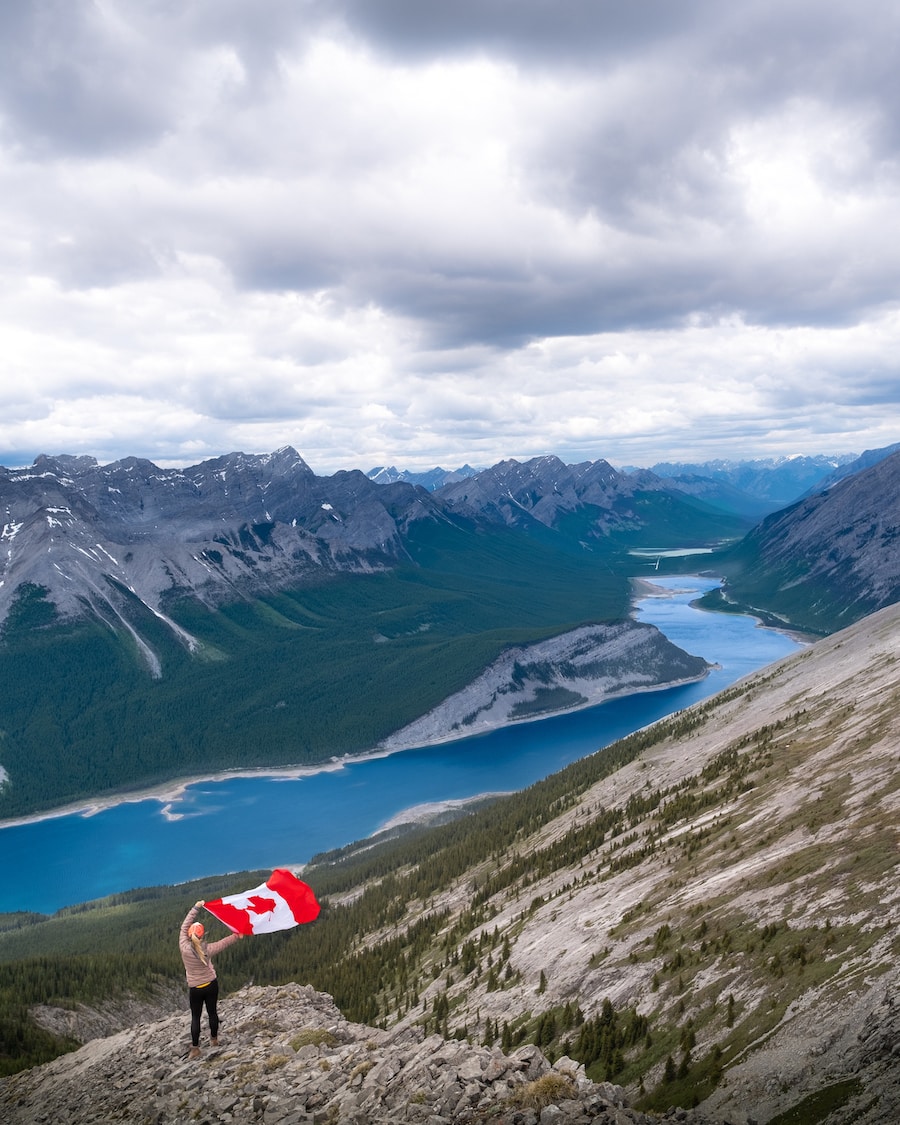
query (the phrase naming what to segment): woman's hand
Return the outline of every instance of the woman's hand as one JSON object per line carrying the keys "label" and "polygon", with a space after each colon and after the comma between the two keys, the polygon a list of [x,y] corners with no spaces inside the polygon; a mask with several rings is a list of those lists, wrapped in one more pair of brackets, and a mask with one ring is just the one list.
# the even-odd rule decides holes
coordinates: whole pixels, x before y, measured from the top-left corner
{"label": "woman's hand", "polygon": [[204,900],[198,900],[195,904],[195,908],[199,908],[204,906],[205,905]]}

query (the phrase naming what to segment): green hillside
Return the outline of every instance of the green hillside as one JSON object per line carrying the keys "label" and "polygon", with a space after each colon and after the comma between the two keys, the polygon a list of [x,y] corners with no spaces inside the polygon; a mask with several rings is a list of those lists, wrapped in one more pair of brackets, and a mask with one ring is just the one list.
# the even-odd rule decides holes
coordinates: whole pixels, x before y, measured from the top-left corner
{"label": "green hillside", "polygon": [[[455,822],[318,856],[303,873],[324,906],[315,924],[245,941],[229,949],[217,965],[226,999],[251,978],[258,986],[300,981],[330,994],[348,1018],[377,1027],[408,1027],[508,1050],[534,1042],[552,1059],[565,1055],[584,1063],[589,1077],[618,1083],[646,1111],[731,1098],[718,1120],[774,1117],[794,1103],[843,1105],[867,1079],[896,1042],[884,1004],[895,991],[898,944],[890,900],[897,873],[895,818],[897,713],[894,653],[900,620],[896,611],[886,611],[720,693]],[[0,1073],[10,1073],[75,1046],[35,1023],[32,1006],[109,1013],[115,1030],[117,997],[157,1002],[148,1021],[184,1006],[183,974],[174,938],[189,904],[256,884],[260,871],[119,895],[47,916],[0,916]],[[825,1110],[816,1113],[782,1120],[823,1121]],[[844,1031],[873,1027],[872,1041]]]}
{"label": "green hillside", "polygon": [[880,607],[878,600],[870,596],[849,573],[849,567],[834,567],[824,573],[813,574],[809,561],[801,556],[772,560],[763,556],[753,535],[719,557],[719,572],[727,577],[727,591],[714,591],[706,598],[709,608],[753,612],[776,625],[785,625],[817,635],[829,635]]}
{"label": "green hillside", "polygon": [[316,585],[240,601],[213,611],[192,598],[172,596],[166,612],[201,642],[199,651],[190,655],[165,624],[134,598],[127,602],[132,623],[161,659],[162,676],[152,679],[130,635],[92,619],[53,625],[52,607],[31,588],[10,617],[0,648],[0,761],[11,779],[0,795],[0,819],[55,806],[66,802],[211,769],[308,763],[365,750],[469,682],[507,645],[540,639],[585,623],[622,618],[628,610],[627,555],[613,551],[582,555],[502,529],[486,531],[445,524],[414,524],[409,540],[410,563],[390,573],[336,577]]}
{"label": "green hillside", "polygon": [[[306,875],[324,905],[315,924],[246,941],[229,950],[218,970],[233,988],[251,979],[261,985],[303,980],[330,994],[351,1019],[377,1024],[390,1010],[391,1000],[409,968],[428,955],[448,917],[439,911],[396,938],[366,949],[365,935],[382,934],[404,916],[411,900],[426,901],[490,853],[505,853],[516,840],[548,823],[599,778],[611,774],[660,735],[642,731],[518,793],[439,829],[418,829],[359,851],[352,846],[316,859]],[[0,915],[0,1076],[49,1059],[77,1045],[39,1029],[27,1013],[31,1005],[43,1003],[61,1007],[92,1005],[127,992],[145,998],[183,978],[176,938],[181,919],[198,897],[209,899],[256,884],[269,873],[259,871],[212,877],[175,887],[148,888],[61,910],[51,917],[29,914]],[[346,905],[329,902],[359,888]]]}

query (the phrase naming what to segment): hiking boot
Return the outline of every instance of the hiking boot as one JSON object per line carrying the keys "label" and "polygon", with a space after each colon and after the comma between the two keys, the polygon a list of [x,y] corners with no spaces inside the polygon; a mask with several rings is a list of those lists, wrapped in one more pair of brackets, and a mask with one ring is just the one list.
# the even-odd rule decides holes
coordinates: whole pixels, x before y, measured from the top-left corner
{"label": "hiking boot", "polygon": [[210,1045],[213,1047],[218,1047],[219,1045],[218,1037],[213,1036],[210,1040]]}
{"label": "hiking boot", "polygon": [[192,1046],[188,1053],[188,1059],[191,1060],[196,1059],[200,1057],[200,1050],[199,1046]]}

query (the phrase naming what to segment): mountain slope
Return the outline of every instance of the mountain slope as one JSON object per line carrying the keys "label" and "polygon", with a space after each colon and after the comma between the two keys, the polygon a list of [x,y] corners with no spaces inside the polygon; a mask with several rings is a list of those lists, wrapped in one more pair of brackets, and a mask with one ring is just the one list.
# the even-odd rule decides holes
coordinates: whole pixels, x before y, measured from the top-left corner
{"label": "mountain slope", "polygon": [[809,490],[809,492],[827,490],[844,478],[871,467],[880,461],[894,453],[900,451],[900,443],[894,443],[885,447],[865,451],[857,458],[847,463],[841,464]]}
{"label": "mountain slope", "polygon": [[471,517],[488,518],[533,535],[541,535],[547,528],[565,537],[581,549],[608,549],[610,544],[672,546],[705,545],[744,533],[753,520],[696,499],[647,472],[631,476],[617,472],[605,459],[568,466],[555,456],[543,456],[523,462],[508,459],[470,478],[439,488],[434,495],[453,513]]}
{"label": "mountain slope", "polygon": [[900,599],[900,453],[895,453],[830,488],[764,520],[731,552],[738,568],[730,569],[725,591],[726,597],[740,604],[770,612],[798,627],[826,633]]}
{"label": "mountain slope", "polygon": [[[900,914],[896,825],[900,806],[900,693],[897,678],[900,607],[891,606],[693,707],[453,824],[391,842],[372,841],[314,861],[304,874],[326,904],[319,922],[298,932],[242,943],[229,952],[228,978],[266,983],[303,979],[332,994],[346,1015],[401,1033],[418,1028],[510,1051],[525,1042],[537,1043],[549,1058],[564,1054],[584,1063],[590,1078],[616,1081],[645,1109],[696,1105],[715,1120],[769,1122],[803,1104],[799,1121],[883,1125],[900,1114],[900,1079],[892,1053],[900,1021],[893,999],[900,984],[897,931]],[[114,946],[141,968],[151,932],[170,946],[172,925],[198,888],[189,888],[169,907],[121,899],[0,935],[0,960],[43,954],[63,944],[70,955]]]}
{"label": "mountain slope", "polygon": [[[879,1107],[851,1120],[886,1122],[900,1102],[896,1073],[882,1074],[887,1057],[871,1051],[879,1025],[893,1017],[881,1002],[900,984],[895,937],[900,908],[896,840],[900,779],[895,750],[900,731],[896,654],[900,636],[900,610],[895,605],[659,726],[631,762],[580,791],[564,812],[502,845],[495,837],[489,860],[469,864],[439,895],[429,891],[428,907],[450,912],[441,927],[443,956],[432,948],[439,979],[424,989],[425,1012],[439,999],[450,1012],[450,1025],[481,1035],[486,1023],[532,1026],[538,1012],[553,1013],[558,1031],[551,1042],[565,1045],[564,1005],[577,1001],[588,1017],[600,1013],[607,998],[617,1012],[632,1006],[648,1020],[650,1046],[627,1052],[614,1080],[658,1090],[657,1106],[700,1096],[705,1108],[767,1119],[824,1086],[847,1080],[859,1105],[879,1100]],[[664,1063],[670,1053],[684,1076],[667,1082]],[[411,900],[407,923],[420,918],[426,903]],[[494,938],[486,950],[482,935],[498,933],[508,952],[500,955]],[[419,1023],[423,1016],[400,1005],[401,1022]],[[587,765],[569,775],[586,777]]]}

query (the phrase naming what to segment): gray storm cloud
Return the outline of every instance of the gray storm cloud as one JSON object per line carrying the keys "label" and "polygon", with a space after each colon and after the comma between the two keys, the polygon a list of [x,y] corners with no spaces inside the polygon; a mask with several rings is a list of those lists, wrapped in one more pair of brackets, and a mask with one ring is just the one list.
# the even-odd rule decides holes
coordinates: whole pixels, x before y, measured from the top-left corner
{"label": "gray storm cloud", "polygon": [[0,8],[0,366],[0,461],[17,465],[44,451],[90,452],[102,459],[137,453],[173,464],[233,449],[264,450],[292,442],[318,472],[374,464],[484,463],[542,452],[634,462],[726,454],[864,449],[897,441],[900,252],[892,235],[900,206],[897,44],[900,12],[888,2],[758,4],[467,1],[450,6],[388,0],[317,2],[202,0],[148,5],[137,0],[40,0]]}

